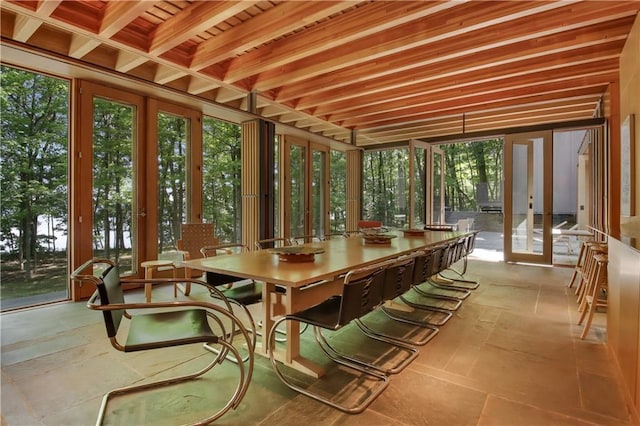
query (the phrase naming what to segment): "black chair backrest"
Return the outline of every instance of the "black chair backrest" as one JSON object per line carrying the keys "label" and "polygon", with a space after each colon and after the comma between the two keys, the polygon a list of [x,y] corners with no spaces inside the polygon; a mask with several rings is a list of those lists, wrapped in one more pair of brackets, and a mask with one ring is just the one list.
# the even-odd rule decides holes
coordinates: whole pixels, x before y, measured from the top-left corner
{"label": "black chair backrest", "polygon": [[[101,277],[101,282],[97,284],[97,290],[100,300],[100,305],[104,306],[112,304],[120,304],[124,303],[124,295],[121,284],[118,268],[114,265],[105,270]],[[108,337],[115,337],[124,314],[124,310],[104,310],[103,315]]]}
{"label": "black chair backrest", "polygon": [[385,268],[385,283],[383,295],[383,300],[391,300],[407,292],[413,284],[415,263],[416,259],[424,257],[424,252],[417,252],[417,253],[399,258]]}
{"label": "black chair backrest", "polygon": [[340,309],[339,324],[344,325],[357,318],[361,317],[377,308],[383,302],[384,271],[381,267],[376,266],[350,271],[345,277]]}
{"label": "black chair backrest", "polygon": [[435,275],[442,252],[442,248],[436,248],[432,250],[421,252],[421,255],[416,255],[414,264],[412,284],[417,285],[426,281],[430,276]]}
{"label": "black chair backrest", "polygon": [[475,247],[475,243],[477,232],[472,232],[471,234],[467,235],[466,240],[465,255],[472,253]]}
{"label": "black chair backrest", "polygon": [[259,250],[278,247],[287,246],[292,245],[289,239],[281,237],[275,237],[277,238],[272,238],[259,240],[255,242],[255,247]]}

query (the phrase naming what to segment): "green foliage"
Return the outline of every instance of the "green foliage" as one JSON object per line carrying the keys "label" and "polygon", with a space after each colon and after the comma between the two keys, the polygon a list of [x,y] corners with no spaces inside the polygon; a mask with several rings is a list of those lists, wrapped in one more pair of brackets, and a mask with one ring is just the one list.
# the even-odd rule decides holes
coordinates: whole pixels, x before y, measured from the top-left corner
{"label": "green foliage", "polygon": [[502,164],[502,138],[483,141],[451,144],[441,146],[445,154],[446,169],[445,194],[446,205],[452,211],[477,211],[477,183],[486,183],[488,188],[490,200],[501,200]]}
{"label": "green foliage", "polygon": [[[0,149],[0,182],[2,219],[0,229],[0,239],[5,243],[5,249],[19,256],[20,260],[25,262],[28,271],[34,268],[38,254],[46,249],[44,243],[50,243],[54,237],[53,233],[38,236],[38,224],[42,221],[52,222],[53,218],[57,219],[58,232],[67,233],[68,177],[68,129],[69,89],[66,81],[2,65],[0,101],[2,142]],[[50,251],[52,245],[46,244]]]}
{"label": "green foliage", "polygon": [[346,165],[346,153],[338,151],[330,151],[330,186],[330,195],[329,216],[330,218],[329,233],[338,233],[346,231],[346,178],[347,174]]}
{"label": "green foliage", "polygon": [[[485,141],[451,144],[439,146],[445,152],[445,206],[452,211],[474,211],[477,207],[476,183],[485,182],[488,186],[490,200],[499,200],[501,196],[502,168],[502,139],[493,139]],[[402,226],[402,216],[408,217],[409,182],[408,169],[409,165],[408,148],[402,149],[371,151],[365,152],[363,163],[363,219],[380,220],[386,225]],[[416,148],[416,166],[414,178],[416,183],[416,209],[414,213],[416,223],[424,223],[424,209],[420,208],[425,202],[425,192],[420,190],[427,184],[435,184],[426,179],[426,167],[424,150]]]}
{"label": "green foliage", "polygon": [[93,103],[93,207],[94,251],[101,251],[103,256],[119,262],[124,251],[133,246],[131,241],[125,241],[125,235],[132,235],[133,168],[132,153],[134,144],[133,135],[133,122],[135,115],[132,107],[96,97]]}
{"label": "green foliage", "polygon": [[164,113],[159,113],[157,129],[158,133],[158,247],[159,254],[174,248],[180,235],[180,225],[186,221],[187,167],[187,129],[188,121],[184,118]]}
{"label": "green foliage", "polygon": [[214,223],[217,237],[222,241],[241,242],[241,126],[207,117],[203,120],[203,199],[204,221]]}
{"label": "green foliage", "polygon": [[362,198],[363,210],[363,219],[372,220],[379,220],[388,225],[396,225],[399,218],[408,216],[408,195],[409,187],[408,156],[409,152],[408,148],[390,150],[370,151],[365,152],[363,163],[363,194]]}

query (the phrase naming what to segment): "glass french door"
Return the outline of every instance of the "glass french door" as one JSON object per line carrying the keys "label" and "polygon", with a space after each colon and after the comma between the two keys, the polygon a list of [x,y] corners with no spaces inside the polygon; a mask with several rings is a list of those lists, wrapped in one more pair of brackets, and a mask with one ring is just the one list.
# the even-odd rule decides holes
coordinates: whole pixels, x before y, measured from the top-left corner
{"label": "glass french door", "polygon": [[281,210],[282,229],[284,230],[284,237],[296,237],[312,235],[321,236],[328,232],[329,216],[329,148],[292,137],[285,137],[284,141],[281,178],[284,197],[281,202],[286,207]]}
{"label": "glass french door", "polygon": [[[139,261],[145,257],[144,245],[139,244],[141,231],[144,227],[144,201],[140,197],[140,186],[144,180],[140,172],[140,165],[136,160],[140,154],[142,136],[140,122],[144,104],[142,97],[83,81],[80,84],[80,121],[78,151],[72,162],[78,183],[73,192],[72,203],[74,213],[74,242],[72,246],[74,267],[93,257],[107,258],[117,263],[123,276],[137,274]],[[80,287],[75,283],[72,297],[76,300],[89,296],[94,290],[87,285]]]}
{"label": "glass french door", "polygon": [[148,182],[147,195],[147,212],[149,223],[158,225],[148,231],[156,235],[147,237],[147,252],[151,260],[159,256],[171,258],[175,253],[182,223],[195,223],[203,221],[202,192],[202,158],[200,154],[202,150],[202,130],[200,124],[202,120],[200,112],[183,107],[155,100],[149,100],[148,105],[149,146],[146,152]]}
{"label": "glass french door", "polygon": [[505,261],[551,264],[552,260],[552,149],[552,131],[529,134],[516,134],[507,136],[505,146],[505,170],[504,253]]}
{"label": "glass french door", "polygon": [[429,187],[430,193],[430,204],[431,208],[428,210],[431,215],[429,223],[436,224],[445,224],[445,162],[443,150],[435,147],[431,147],[431,155],[430,162],[431,166],[430,175],[432,182]]}
{"label": "glass french door", "polygon": [[445,182],[444,153],[441,149],[419,141],[410,141],[410,158],[409,162],[410,172],[410,216],[408,222],[410,228],[421,228],[426,224],[445,224],[445,216],[444,187]]}

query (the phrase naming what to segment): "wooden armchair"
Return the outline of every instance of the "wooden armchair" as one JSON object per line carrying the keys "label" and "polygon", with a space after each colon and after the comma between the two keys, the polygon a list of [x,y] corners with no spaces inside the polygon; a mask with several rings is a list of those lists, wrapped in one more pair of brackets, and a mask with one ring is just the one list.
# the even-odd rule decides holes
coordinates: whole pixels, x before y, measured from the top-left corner
{"label": "wooden armchair", "polygon": [[[177,247],[183,256],[183,260],[189,260],[198,259],[204,257],[201,250],[210,246],[216,246],[220,244],[219,239],[215,237],[214,230],[214,224],[210,223],[185,223],[181,225],[181,237],[177,242]],[[202,276],[202,271],[197,270],[185,267],[185,278],[197,278]],[[187,281],[184,288],[184,294],[188,295],[190,291],[190,285]]]}

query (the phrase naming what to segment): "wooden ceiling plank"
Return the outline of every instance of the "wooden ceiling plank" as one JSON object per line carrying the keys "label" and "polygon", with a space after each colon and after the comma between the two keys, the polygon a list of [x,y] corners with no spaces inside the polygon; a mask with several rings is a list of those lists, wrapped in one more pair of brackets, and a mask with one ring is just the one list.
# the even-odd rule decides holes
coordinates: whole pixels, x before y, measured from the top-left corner
{"label": "wooden ceiling plank", "polygon": [[[277,100],[282,103],[298,98],[311,96],[328,90],[341,88],[355,84],[364,84],[371,79],[367,86],[375,86],[376,82],[406,71],[418,73],[425,67],[431,67],[435,64],[464,56],[468,64],[476,64],[481,57],[486,64],[495,55],[504,55],[505,60],[508,56],[510,47],[514,47],[511,54],[544,52],[548,45],[550,51],[595,44],[600,40],[625,38],[635,17],[632,12],[625,12],[630,16],[593,23],[593,8],[584,9],[572,9],[569,23],[564,15],[540,16],[540,21],[534,16],[500,24],[488,29],[481,29],[460,37],[440,41],[405,52],[386,57],[384,61],[375,61],[344,68],[296,83],[288,83],[278,90]],[[542,27],[540,22],[546,23],[550,27]],[[620,9],[614,9],[615,14],[620,14]],[[591,24],[581,26],[580,22],[586,22]],[[568,29],[565,24],[572,24]]]}
{"label": "wooden ceiling plank", "polygon": [[[366,96],[361,96],[358,103],[348,100],[325,104],[316,108],[316,114],[320,115],[327,114],[334,116],[349,115],[353,110],[368,111],[378,111],[389,107],[396,103],[404,103],[418,101],[425,98],[436,99],[449,97],[459,89],[466,92],[474,91],[483,92],[494,90],[514,89],[533,85],[541,82],[564,81],[594,74],[601,74],[617,69],[618,56],[597,58],[592,61],[580,60],[570,64],[554,65],[550,61],[549,66],[544,67],[545,63],[537,60],[538,66],[534,67],[530,64],[502,73],[501,67],[485,70],[481,73],[469,73],[454,79],[444,78],[429,82],[422,82],[412,86]],[[362,103],[367,106],[361,108]]]}
{"label": "wooden ceiling plank", "polygon": [[191,69],[198,70],[241,54],[250,49],[256,47],[287,34],[306,25],[353,6],[356,2],[350,1],[329,2],[321,1],[314,2],[283,2],[259,15],[213,37],[198,45],[191,61]]}
{"label": "wooden ceiling plank", "polygon": [[364,37],[373,37],[379,32],[385,31],[406,22],[419,19],[460,4],[460,2],[371,2],[318,25],[308,30],[265,46],[235,59],[230,64],[224,80],[232,83],[305,57],[327,50],[331,50],[339,46]]}
{"label": "wooden ceiling plank", "polygon": [[595,94],[602,95],[606,89],[607,84],[603,84],[575,89],[560,89],[541,92],[533,94],[529,93],[518,96],[507,92],[503,98],[493,95],[473,95],[462,101],[458,99],[433,105],[409,107],[392,115],[390,113],[382,114],[378,117],[370,116],[360,119],[345,120],[342,126],[358,129],[362,127],[369,128],[382,127],[394,124],[417,122],[424,119],[444,115],[460,113],[467,113],[495,108],[535,103],[563,98],[591,96]]}
{"label": "wooden ceiling plank", "polygon": [[[625,19],[625,25],[616,25],[614,32],[602,33],[585,28],[560,34],[528,40],[505,46],[444,61],[434,61],[430,64],[403,71],[398,71],[390,75],[373,79],[352,79],[347,92],[342,83],[331,84],[329,79],[318,78],[315,86],[305,81],[305,86],[296,88],[286,87],[277,93],[277,101],[284,102],[291,99],[286,90],[300,90],[311,89],[315,94],[305,96],[295,101],[296,107],[302,110],[331,102],[348,99],[352,95],[357,97],[437,79],[442,77],[453,78],[458,75],[495,67],[509,71],[511,65],[526,60],[533,60],[554,54],[557,62],[570,57],[582,49],[607,49],[603,45],[615,42],[623,44],[633,20]],[[371,70],[367,67],[363,67],[362,74]],[[388,68],[395,69],[392,63]]]}
{"label": "wooden ceiling plank", "polygon": [[[166,20],[155,29],[149,41],[149,47],[148,52],[153,55],[159,55],[211,28],[231,18],[258,3],[258,0],[254,1],[245,0],[247,1],[225,1],[195,2],[171,18]],[[250,22],[253,20],[249,20],[245,22]]]}
{"label": "wooden ceiling plank", "polygon": [[153,6],[153,2],[146,0],[139,0],[135,1],[107,1],[100,24],[98,33],[101,37],[110,38],[121,30]]}
{"label": "wooden ceiling plank", "polygon": [[254,89],[265,91],[354,65],[361,64],[371,60],[379,60],[392,54],[408,50],[444,39],[448,39],[512,19],[564,6],[564,2],[541,2],[532,4],[528,2],[472,2],[407,24],[398,26],[379,34],[357,40],[300,60],[257,74]]}

